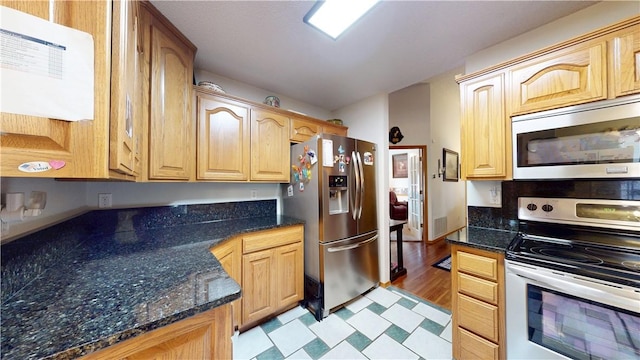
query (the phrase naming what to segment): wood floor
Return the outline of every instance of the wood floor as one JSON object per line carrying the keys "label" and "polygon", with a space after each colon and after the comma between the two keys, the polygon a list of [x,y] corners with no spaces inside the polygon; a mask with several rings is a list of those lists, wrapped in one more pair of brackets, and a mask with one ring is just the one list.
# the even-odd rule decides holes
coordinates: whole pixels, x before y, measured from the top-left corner
{"label": "wood floor", "polygon": [[[451,272],[437,268],[432,265],[441,259],[450,254],[450,245],[443,239],[432,244],[426,244],[422,242],[403,242],[403,260],[404,266],[407,270],[407,275],[397,278],[391,285],[408,291],[424,299],[451,311]],[[391,245],[391,259],[395,262],[397,258],[396,253],[396,242],[394,240]]]}

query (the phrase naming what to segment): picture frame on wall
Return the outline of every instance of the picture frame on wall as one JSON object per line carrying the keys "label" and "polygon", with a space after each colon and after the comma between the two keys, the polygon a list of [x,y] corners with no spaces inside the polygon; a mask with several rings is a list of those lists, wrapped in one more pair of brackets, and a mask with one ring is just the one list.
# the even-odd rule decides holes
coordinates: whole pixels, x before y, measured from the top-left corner
{"label": "picture frame on wall", "polygon": [[408,178],[408,154],[406,153],[400,154],[392,155],[392,174],[393,178]]}
{"label": "picture frame on wall", "polygon": [[459,154],[455,151],[443,148],[443,162],[444,168],[443,177],[443,181],[459,181]]}

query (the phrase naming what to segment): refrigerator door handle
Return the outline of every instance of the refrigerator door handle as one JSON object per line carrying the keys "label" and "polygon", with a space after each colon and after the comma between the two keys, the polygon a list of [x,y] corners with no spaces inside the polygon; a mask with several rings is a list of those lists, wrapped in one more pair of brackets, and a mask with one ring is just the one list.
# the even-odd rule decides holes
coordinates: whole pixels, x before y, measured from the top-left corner
{"label": "refrigerator door handle", "polygon": [[361,152],[357,152],[357,160],[358,170],[361,175],[360,178],[360,183],[359,200],[360,198],[358,213],[358,219],[362,218],[361,217],[363,206],[364,201],[365,183],[364,171],[362,163],[362,159],[360,153]]}
{"label": "refrigerator door handle", "polygon": [[349,250],[357,248],[363,246],[372,242],[378,239],[378,235],[375,235],[375,236],[357,243],[343,246],[332,247],[328,248],[327,249],[328,252],[336,252]]}
{"label": "refrigerator door handle", "polygon": [[361,186],[360,174],[358,164],[358,160],[355,151],[352,151],[351,157],[352,159],[352,166],[353,172],[355,179],[355,184],[356,188],[355,190],[355,194],[352,198],[356,200],[352,204],[352,216],[355,221],[358,217],[358,211],[361,207],[360,198],[360,184]]}

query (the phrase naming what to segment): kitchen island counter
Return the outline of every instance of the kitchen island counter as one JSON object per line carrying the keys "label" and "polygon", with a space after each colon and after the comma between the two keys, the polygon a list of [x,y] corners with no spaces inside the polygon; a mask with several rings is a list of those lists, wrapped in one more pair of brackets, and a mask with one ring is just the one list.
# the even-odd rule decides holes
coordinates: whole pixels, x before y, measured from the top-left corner
{"label": "kitchen island counter", "polygon": [[[100,229],[73,231],[74,225],[52,229],[52,239],[43,244],[43,234],[30,239],[21,239],[2,246],[2,357],[9,359],[36,359],[41,358],[72,359],[236,300],[241,296],[240,286],[226,273],[219,262],[210,252],[210,248],[229,238],[242,233],[300,224],[301,220],[277,215],[190,223],[173,222],[169,227],[154,228],[136,222],[134,213],[112,211],[116,224],[104,219],[103,225],[114,227],[110,230]],[[180,217],[174,217],[161,220],[171,222]]]}
{"label": "kitchen island counter", "polygon": [[446,237],[447,243],[472,247],[493,252],[504,253],[512,240],[516,236],[517,232],[513,231],[495,229],[471,226],[468,226],[451,234]]}

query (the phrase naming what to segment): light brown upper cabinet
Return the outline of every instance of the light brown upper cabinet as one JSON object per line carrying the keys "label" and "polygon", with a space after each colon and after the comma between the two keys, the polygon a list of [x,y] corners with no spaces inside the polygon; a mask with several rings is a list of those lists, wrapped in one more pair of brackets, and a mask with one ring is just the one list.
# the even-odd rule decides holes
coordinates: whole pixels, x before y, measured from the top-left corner
{"label": "light brown upper cabinet", "polygon": [[606,69],[607,45],[605,39],[594,42],[573,46],[541,57],[526,61],[511,68],[510,74],[511,80],[511,104],[512,116],[531,112],[579,104],[587,102],[607,99],[607,73]]}
{"label": "light brown upper cabinet", "polygon": [[297,118],[293,117],[291,120],[291,128],[290,141],[294,143],[298,143],[306,141],[312,137],[319,134],[330,134],[342,136],[347,136],[348,128],[344,126],[332,124],[323,120],[307,119]]}
{"label": "light brown upper cabinet", "polygon": [[640,25],[636,25],[616,33],[609,42],[610,56],[610,87],[615,97],[634,94],[640,92]]}
{"label": "light brown upper cabinet", "polygon": [[510,119],[506,114],[505,106],[504,73],[492,74],[461,83],[461,102],[462,106],[461,133],[462,154],[461,165],[463,178],[473,179],[478,178],[499,178],[508,177],[507,162],[510,157],[510,144],[509,140],[510,128]]}
{"label": "light brown upper cabinet", "polygon": [[145,64],[148,64],[150,89],[149,94],[149,112],[147,120],[148,137],[146,146],[148,168],[147,179],[152,180],[173,180],[186,181],[195,180],[195,120],[192,113],[192,98],[193,64],[196,48],[161,14],[153,7],[146,2],[142,2],[145,14],[142,19]]}
{"label": "light brown upper cabinet", "polygon": [[298,143],[306,141],[312,137],[321,133],[322,131],[322,126],[318,122],[312,121],[296,118],[292,118],[291,120],[290,133],[290,141],[293,142]]}
{"label": "light brown upper cabinet", "polygon": [[511,126],[511,116],[559,108],[616,97],[640,93],[640,16],[636,16],[575,38],[471,74],[457,76],[456,81],[460,84],[461,106],[461,171],[464,178],[474,180],[509,180],[513,177]]}
{"label": "light brown upper cabinet", "polygon": [[324,123],[322,126],[322,133],[327,134],[331,134],[341,136],[347,136],[348,128],[344,126],[339,125],[335,125],[328,123]]}
{"label": "light brown upper cabinet", "polygon": [[197,87],[195,99],[196,107],[196,121],[198,125],[197,142],[197,180],[230,181],[289,182],[290,153],[289,149],[290,123],[289,117],[282,113],[265,109],[247,101],[243,101],[231,96],[217,94],[209,90]]}
{"label": "light brown upper cabinet", "polygon": [[139,176],[141,167],[142,125],[143,108],[142,103],[143,95],[141,85],[144,80],[142,70],[142,61],[139,28],[140,19],[139,12],[139,1],[113,1],[112,37],[111,104],[109,168],[113,170],[128,175]]}
{"label": "light brown upper cabinet", "polygon": [[258,181],[281,182],[288,182],[290,175],[290,162],[289,127],[290,125],[288,117],[279,113],[257,108],[253,108],[250,112],[251,130],[251,181]]}
{"label": "light brown upper cabinet", "polygon": [[200,92],[196,92],[198,134],[197,151],[197,180],[244,181],[249,180],[250,146],[250,133],[249,108],[241,103]]}
{"label": "light brown upper cabinet", "polygon": [[[1,113],[0,128],[0,154],[1,160],[0,170],[3,177],[79,178],[108,178],[112,176],[109,170],[108,159],[110,109],[111,53],[111,29],[112,5],[110,1],[6,1],[2,0],[0,4],[48,20],[52,14],[51,21],[92,34],[94,43],[94,116],[92,120],[71,122],[56,119],[6,113]],[[45,162],[51,170],[39,172],[25,172],[18,170],[21,165],[30,162]],[[112,173],[117,177],[126,175]],[[35,98],[34,107],[39,102]]]}

